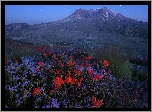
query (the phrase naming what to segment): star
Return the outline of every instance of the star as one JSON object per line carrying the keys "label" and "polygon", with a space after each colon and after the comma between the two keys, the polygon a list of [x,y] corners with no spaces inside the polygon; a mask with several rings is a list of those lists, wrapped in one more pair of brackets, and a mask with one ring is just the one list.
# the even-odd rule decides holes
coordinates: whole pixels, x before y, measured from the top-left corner
{"label": "star", "polygon": [[120,6],[121,6],[121,5],[120,4]]}
{"label": "star", "polygon": [[42,10],[41,9],[41,11],[42,11]]}

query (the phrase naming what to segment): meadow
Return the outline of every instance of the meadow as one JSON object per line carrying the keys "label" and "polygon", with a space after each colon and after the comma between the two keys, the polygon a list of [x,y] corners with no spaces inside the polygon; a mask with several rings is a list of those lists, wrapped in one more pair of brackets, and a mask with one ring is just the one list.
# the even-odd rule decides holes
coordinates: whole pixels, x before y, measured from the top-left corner
{"label": "meadow", "polygon": [[27,43],[23,43],[15,42],[13,43],[6,43],[5,50],[5,108],[147,108],[144,104],[148,105],[148,77],[144,73],[138,74],[133,71],[130,61],[127,57],[124,57],[120,54],[118,52],[106,49],[107,50],[98,50],[90,51],[93,55],[92,55],[83,48],[72,48],[64,46],[54,46],[50,47],[46,45],[34,45]]}

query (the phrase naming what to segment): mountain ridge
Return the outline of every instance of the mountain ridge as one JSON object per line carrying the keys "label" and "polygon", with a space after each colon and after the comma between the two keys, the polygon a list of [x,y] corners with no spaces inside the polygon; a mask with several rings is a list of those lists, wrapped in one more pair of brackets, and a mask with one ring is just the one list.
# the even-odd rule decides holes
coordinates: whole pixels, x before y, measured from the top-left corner
{"label": "mountain ridge", "polygon": [[148,22],[142,22],[128,18],[119,13],[116,13],[107,8],[103,8],[101,9],[92,9],[88,10],[82,9],[78,9],[72,13],[72,14],[67,17],[57,21],[53,22],[38,24],[33,25],[29,25],[25,23],[18,24],[16,23],[8,25],[6,25],[5,30],[6,30],[5,37],[7,38],[11,38],[15,40],[20,40],[32,43],[39,44],[43,43],[48,44],[52,46],[58,43],[70,43],[70,45],[75,46],[80,46],[96,48],[96,47],[101,48],[112,45],[116,46],[119,49],[123,49],[124,51],[131,52],[135,55],[139,53],[142,55],[140,57],[144,56],[147,57],[148,51],[147,44],[148,46]]}

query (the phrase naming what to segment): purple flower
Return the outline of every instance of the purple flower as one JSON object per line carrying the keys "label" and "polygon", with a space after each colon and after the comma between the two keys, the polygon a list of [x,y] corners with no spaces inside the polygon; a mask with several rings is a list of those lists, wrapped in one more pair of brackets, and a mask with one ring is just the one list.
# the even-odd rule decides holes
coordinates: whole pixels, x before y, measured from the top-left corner
{"label": "purple flower", "polygon": [[48,102],[48,104],[44,107],[49,108],[50,108],[50,102]]}
{"label": "purple flower", "polygon": [[37,100],[40,101],[41,101],[41,97],[38,97]]}
{"label": "purple flower", "polygon": [[44,106],[41,108],[45,108],[45,104]]}
{"label": "purple flower", "polygon": [[35,67],[33,67],[29,69],[33,72],[31,73],[35,73],[36,72]]}
{"label": "purple flower", "polygon": [[87,106],[90,107],[90,106],[89,102]]}
{"label": "purple flower", "polygon": [[84,91],[86,89],[86,85],[84,85],[83,87]]}
{"label": "purple flower", "polygon": [[17,91],[17,86],[13,86],[12,89],[13,91]]}
{"label": "purple flower", "polygon": [[17,80],[19,80],[20,79],[18,75],[14,78]]}
{"label": "purple flower", "polygon": [[6,84],[5,89],[10,89],[10,87],[11,86],[7,85]]}
{"label": "purple flower", "polygon": [[5,108],[9,108],[6,104],[5,107]]}
{"label": "purple flower", "polygon": [[75,108],[81,108],[80,104],[77,104]]}
{"label": "purple flower", "polygon": [[24,81],[26,82],[23,82],[22,86],[24,87],[25,86],[28,84],[28,81]]}
{"label": "purple flower", "polygon": [[31,95],[31,93],[29,93],[28,92],[27,97],[30,97]]}
{"label": "purple flower", "polygon": [[60,103],[57,103],[57,99],[52,98],[52,101],[53,107],[58,108],[59,108]]}
{"label": "purple flower", "polygon": [[20,64],[19,67],[23,67],[23,64]]}
{"label": "purple flower", "polygon": [[64,101],[62,103],[65,107],[67,105],[66,100],[64,97]]}
{"label": "purple flower", "polygon": [[19,97],[21,95],[17,94],[16,93],[16,97]]}

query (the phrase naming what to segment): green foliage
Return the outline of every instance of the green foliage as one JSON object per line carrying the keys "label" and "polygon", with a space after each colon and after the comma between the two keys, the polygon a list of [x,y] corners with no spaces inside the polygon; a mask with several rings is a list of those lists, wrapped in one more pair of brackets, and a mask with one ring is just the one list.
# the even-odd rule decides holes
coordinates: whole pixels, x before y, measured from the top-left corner
{"label": "green foliage", "polygon": [[132,80],[137,80],[144,81],[149,78],[148,77],[148,76],[142,72],[133,71],[132,78]]}
{"label": "green foliage", "polygon": [[117,51],[116,50],[107,48],[108,49],[103,49],[97,50],[93,53],[95,53],[95,56],[98,61],[103,60],[107,60],[109,62],[110,66],[111,70],[112,68],[113,75],[120,76],[120,77],[125,75],[126,76],[130,79],[131,77],[131,73],[132,75],[131,71],[130,64],[127,58],[127,57],[124,56]]}

